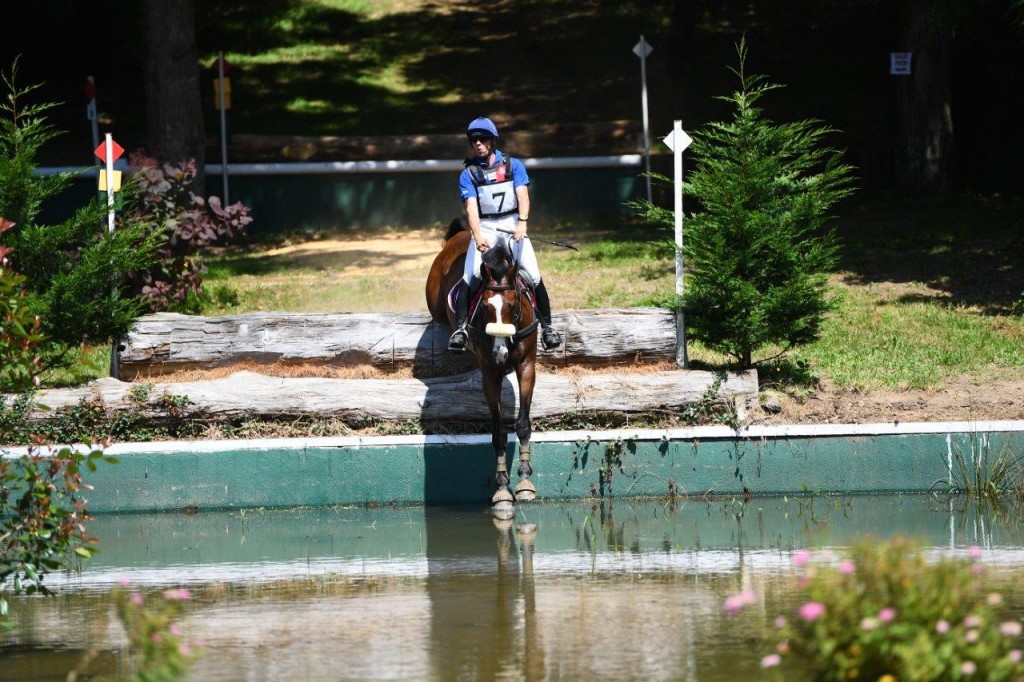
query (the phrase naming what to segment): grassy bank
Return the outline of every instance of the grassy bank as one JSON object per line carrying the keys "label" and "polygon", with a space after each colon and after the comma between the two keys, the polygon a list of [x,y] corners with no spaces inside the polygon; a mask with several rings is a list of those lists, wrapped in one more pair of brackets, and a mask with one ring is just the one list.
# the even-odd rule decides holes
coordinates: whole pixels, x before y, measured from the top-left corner
{"label": "grassy bank", "polygon": [[[932,389],[956,377],[970,376],[980,383],[993,377],[1024,381],[1024,320],[1019,313],[1024,274],[1019,255],[1024,228],[1020,202],[963,198],[923,203],[845,207],[838,227],[843,243],[840,266],[831,279],[839,307],[827,320],[818,342],[796,350],[762,369],[762,385],[800,388],[825,379],[840,388],[869,391],[875,389]],[[425,312],[423,288],[429,265],[440,244],[440,227],[417,230],[389,230],[359,236],[322,234],[255,245],[207,257],[207,316],[262,311],[305,312]],[[537,243],[539,258],[556,310],[671,305],[674,288],[674,256],[668,233],[653,233],[641,225],[563,225],[542,235],[577,244],[578,252]],[[47,383],[75,383],[105,375],[110,351],[96,348],[85,355],[75,372],[50,378]],[[691,342],[689,356],[696,367],[728,367],[728,360]]]}
{"label": "grassy bank", "polygon": [[[839,307],[829,318],[819,341],[791,354],[778,373],[801,382],[825,377],[840,387],[869,390],[873,388],[935,388],[951,377],[966,375],[1024,378],[1024,320],[1015,312],[1024,283],[1018,252],[1024,227],[1018,202],[965,198],[924,203],[847,207],[838,227],[844,244],[840,267],[832,278]],[[209,261],[210,314],[230,314],[262,310],[306,312],[377,311],[422,311],[424,274],[439,244],[434,231],[377,235],[363,242],[348,240],[327,248],[328,239],[218,256]],[[674,288],[674,259],[667,233],[653,233],[638,225],[601,226],[570,225],[545,235],[577,243],[579,252],[538,244],[539,257],[557,309],[670,305]],[[693,343],[689,356],[697,365],[723,366],[727,361]],[[390,240],[408,251],[404,254],[372,253],[374,246],[387,247]],[[810,369],[793,370],[801,362]]]}

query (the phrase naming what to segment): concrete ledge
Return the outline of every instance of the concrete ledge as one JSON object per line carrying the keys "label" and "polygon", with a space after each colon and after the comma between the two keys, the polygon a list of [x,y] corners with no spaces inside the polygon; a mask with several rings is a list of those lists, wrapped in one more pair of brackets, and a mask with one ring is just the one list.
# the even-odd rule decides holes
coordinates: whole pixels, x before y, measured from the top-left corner
{"label": "concrete ledge", "polygon": [[[955,482],[958,458],[971,462],[985,452],[991,460],[1024,452],[1024,421],[749,427],[738,431],[720,425],[682,429],[551,432],[534,434],[533,461],[539,500],[719,495],[768,495],[825,492],[850,494],[943,491]],[[88,501],[96,513],[269,507],[412,504],[486,504],[493,490],[494,460],[489,435],[320,438],[239,441],[129,443],[113,445],[107,451],[121,459],[118,465],[102,466],[86,480],[95,488]],[[11,447],[3,456],[16,456],[25,450]]]}

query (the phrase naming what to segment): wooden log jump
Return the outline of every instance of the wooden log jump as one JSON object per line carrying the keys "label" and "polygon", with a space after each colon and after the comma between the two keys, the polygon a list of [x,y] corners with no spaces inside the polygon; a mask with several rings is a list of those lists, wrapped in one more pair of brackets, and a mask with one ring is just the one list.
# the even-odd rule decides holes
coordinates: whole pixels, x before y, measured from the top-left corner
{"label": "wooden log jump", "polygon": [[[266,363],[320,363],[326,365],[370,364],[384,369],[411,365],[433,370],[445,368],[462,372],[476,366],[470,354],[455,356],[447,351],[450,327],[432,323],[428,315],[415,313],[354,313],[330,314],[254,313],[233,316],[203,317],[161,313],[139,318],[119,347],[120,379],[157,376],[184,369],[222,367],[246,361]],[[554,316],[553,322],[566,341],[558,351],[537,355],[546,363],[583,364],[607,364],[637,360],[675,359],[675,314],[669,309],[652,308],[567,311]]]}
{"label": "wooden log jump", "polygon": [[[258,417],[272,418],[293,417],[399,420],[403,419],[481,421],[490,420],[487,404],[482,398],[482,381],[478,370],[459,375],[424,379],[359,379],[279,378],[242,370],[222,379],[191,382],[150,384],[145,395],[140,396],[139,385],[110,378],[98,380],[83,388],[41,390],[37,401],[54,410],[73,406],[84,400],[95,402],[110,412],[140,408],[154,418],[168,417],[166,404],[174,402],[175,418],[222,420]],[[675,409],[707,399],[711,388],[715,400],[734,400],[738,403],[758,393],[757,371],[734,373],[678,370],[635,374],[591,374],[578,377],[539,373],[532,408],[533,417],[555,417],[584,412],[644,412]],[[506,413],[512,415],[518,398],[515,382],[506,380],[502,395]],[[32,413],[30,419],[42,419],[53,414],[39,410]]]}

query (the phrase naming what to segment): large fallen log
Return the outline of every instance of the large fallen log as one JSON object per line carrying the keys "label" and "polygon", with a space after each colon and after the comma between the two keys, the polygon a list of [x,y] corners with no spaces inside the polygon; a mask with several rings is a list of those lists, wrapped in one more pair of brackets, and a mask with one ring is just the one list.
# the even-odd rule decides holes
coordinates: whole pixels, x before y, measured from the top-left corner
{"label": "large fallen log", "polygon": [[[357,421],[365,419],[443,421],[487,421],[490,413],[483,398],[481,374],[476,370],[461,375],[426,379],[359,379],[279,378],[243,371],[216,380],[141,385],[104,378],[82,388],[41,390],[37,400],[56,412],[85,400],[96,403],[110,412],[131,409],[143,411],[156,419],[163,417],[221,420],[240,418],[342,417]],[[635,374],[591,374],[575,377],[546,373],[538,374],[531,414],[536,417],[554,417],[583,412],[647,412],[657,410],[672,410],[707,400],[726,401],[757,395],[758,383],[756,370],[738,373],[680,370]],[[506,379],[502,395],[507,414],[513,415],[519,389]],[[40,410],[29,415],[34,420],[48,416]]]}
{"label": "large fallen log", "polygon": [[[234,316],[202,317],[161,313],[140,318],[119,346],[120,378],[125,380],[165,374],[182,369],[222,367],[243,362],[319,363],[327,365],[371,364],[378,367],[416,366],[431,370],[467,371],[475,365],[470,355],[456,356],[446,351],[451,328],[433,323],[427,314],[406,313],[324,314],[255,313]],[[572,311],[554,315],[553,323],[566,340],[561,349],[552,353],[539,353],[544,362],[591,364],[675,358],[675,313],[663,308],[635,308]]]}

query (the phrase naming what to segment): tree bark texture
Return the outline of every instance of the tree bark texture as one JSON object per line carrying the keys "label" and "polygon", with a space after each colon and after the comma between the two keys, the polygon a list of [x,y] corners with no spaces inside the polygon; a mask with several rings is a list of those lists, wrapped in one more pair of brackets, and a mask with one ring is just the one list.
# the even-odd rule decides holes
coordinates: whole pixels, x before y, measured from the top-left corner
{"label": "tree bark texture", "polygon": [[[155,420],[169,417],[167,405],[174,401],[173,419],[229,420],[239,418],[346,418],[354,421],[377,420],[401,420],[490,422],[490,416],[478,370],[459,375],[426,379],[357,379],[279,378],[243,371],[218,380],[154,384],[145,399],[139,400],[139,385],[110,378],[98,380],[83,388],[41,390],[37,403],[47,405],[51,411],[36,410],[29,419],[38,420],[53,416],[53,411],[73,406],[84,400],[100,405],[110,414],[125,410],[142,410]],[[734,402],[740,410],[747,399],[758,395],[757,370],[735,373],[681,370],[639,374],[597,374],[574,377],[538,372],[531,412],[533,417],[553,417],[582,412],[645,412],[676,409],[709,400]],[[519,392],[513,375],[503,381],[502,396],[503,412],[514,416]],[[187,397],[187,404],[171,399]]]}
{"label": "tree bark texture", "polygon": [[201,106],[199,72],[193,0],[144,0],[142,4],[143,33],[145,42],[144,70],[147,135],[151,153],[162,160],[173,163],[194,159],[199,170],[196,192],[202,194],[203,169],[205,165],[205,131]]}
{"label": "tree bark texture", "polygon": [[900,139],[904,151],[901,178],[902,189],[909,194],[933,194],[947,191],[951,186],[954,139],[951,108],[952,40],[951,19],[948,7],[930,0],[904,0],[900,51],[912,52],[911,76],[898,76],[897,94]]}
{"label": "tree bark texture", "polygon": [[[476,366],[471,353],[456,356],[447,350],[450,327],[432,323],[428,314],[368,313],[328,314],[261,313],[216,317],[200,317],[161,312],[138,319],[119,349],[120,379],[157,376],[184,369],[223,367],[242,362],[315,363],[332,366],[366,364],[386,369],[409,365],[436,373],[466,371]],[[553,324],[564,336],[564,347],[552,353],[538,353],[542,362],[569,364],[603,364],[675,358],[675,312],[660,307],[569,311],[554,315]]]}

